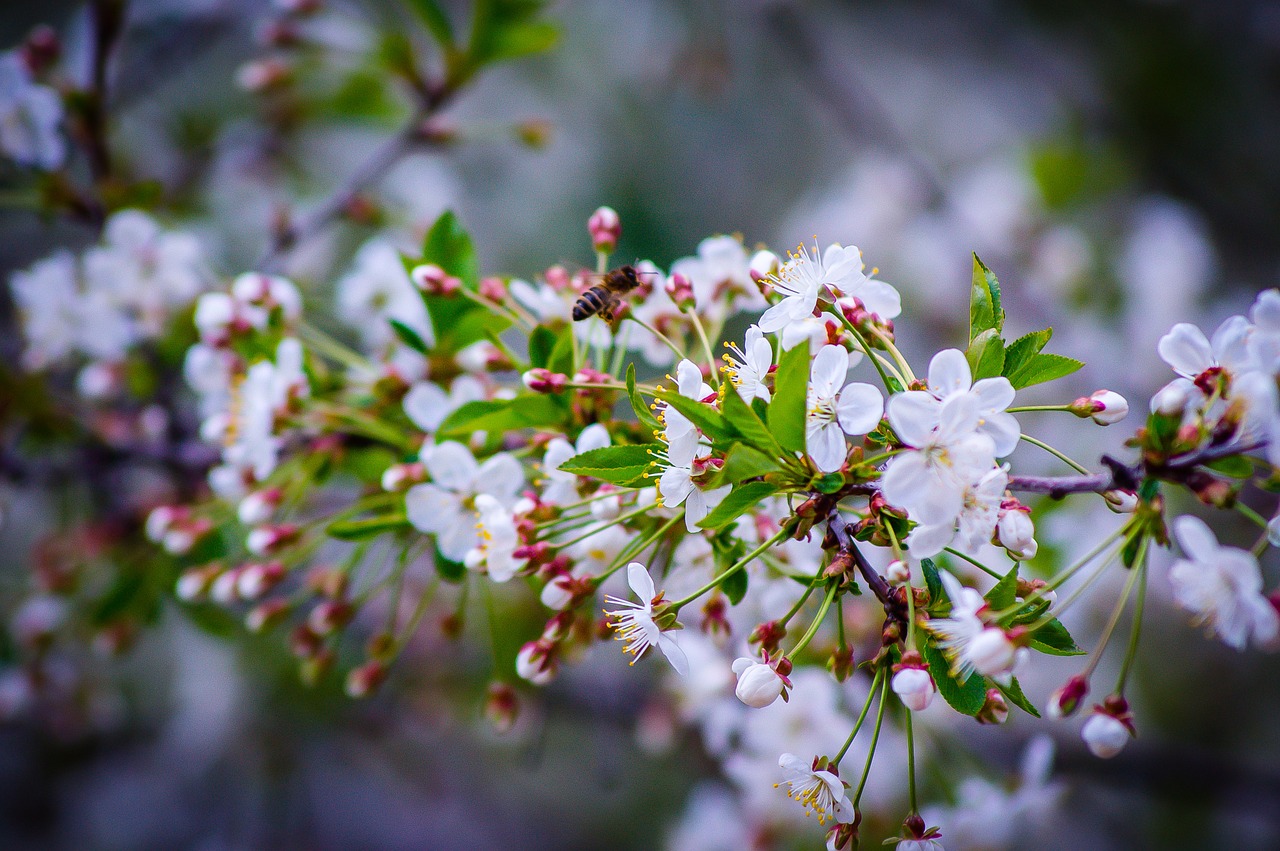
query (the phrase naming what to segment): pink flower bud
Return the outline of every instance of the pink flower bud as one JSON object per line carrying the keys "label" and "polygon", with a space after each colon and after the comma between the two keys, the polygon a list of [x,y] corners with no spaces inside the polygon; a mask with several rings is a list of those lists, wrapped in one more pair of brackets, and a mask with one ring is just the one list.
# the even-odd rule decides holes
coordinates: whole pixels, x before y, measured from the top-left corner
{"label": "pink flower bud", "polygon": [[906,584],[910,581],[911,573],[909,565],[905,562],[899,559],[895,559],[890,562],[885,571],[885,578],[892,586],[901,586]]}
{"label": "pink flower bud", "polygon": [[348,696],[354,699],[364,698],[377,689],[386,679],[388,672],[387,666],[379,660],[371,660],[350,671],[345,681],[345,691]]}
{"label": "pink flower bud", "polygon": [[290,606],[287,601],[277,599],[264,602],[254,607],[246,614],[245,621],[246,628],[254,633],[260,633],[283,621],[290,611]]}
{"label": "pink flower bud", "polygon": [[550,682],[555,676],[555,666],[552,654],[555,645],[543,639],[525,644],[518,653],[516,663],[517,674],[523,679],[535,685],[544,685]]}
{"label": "pink flower bud", "polygon": [[494,302],[501,304],[506,301],[507,293],[507,289],[505,284],[500,277],[486,277],[481,279],[478,285],[478,292],[484,297]]}
{"label": "pink flower bud", "polygon": [[576,597],[572,575],[565,574],[553,578],[543,589],[540,595],[540,599],[543,605],[552,610],[561,611],[569,607]]}
{"label": "pink flower bud", "polygon": [[223,571],[223,565],[216,563],[186,570],[178,578],[175,588],[175,593],[178,598],[187,602],[191,602],[199,600],[209,593],[211,585]]}
{"label": "pink flower bud", "polygon": [[176,524],[189,516],[189,511],[186,507],[174,506],[158,506],[149,513],[145,523],[145,533],[148,539],[156,543],[162,543],[167,532]]}
{"label": "pink flower bud", "polygon": [[554,373],[544,368],[534,368],[522,374],[522,380],[526,387],[535,392],[549,394],[555,394],[563,391],[568,382],[568,376],[560,373]]}
{"label": "pink flower bud", "polygon": [[908,708],[914,711],[922,711],[930,705],[936,693],[936,687],[926,667],[916,665],[908,665],[895,672],[891,682],[891,688]]}
{"label": "pink flower bud", "polygon": [[562,292],[573,288],[573,284],[572,279],[568,271],[562,265],[555,265],[547,269],[543,276],[545,281],[551,288],[557,292]]}
{"label": "pink flower bud", "polygon": [[284,84],[291,77],[291,68],[280,59],[265,58],[247,62],[240,66],[235,75],[236,84],[242,89],[252,93],[259,93]]}
{"label": "pink flower bud", "polygon": [[237,594],[241,600],[257,600],[277,585],[285,577],[285,570],[282,563],[275,561],[261,564],[249,564],[244,566],[239,570],[236,585]]}
{"label": "pink flower bud", "polygon": [[487,690],[484,708],[484,715],[499,734],[505,734],[511,730],[519,716],[520,708],[518,697],[514,689],[506,683],[495,682],[490,684]]}
{"label": "pink flower bud", "polygon": [[687,277],[680,273],[676,273],[668,278],[664,285],[665,291],[677,308],[683,311],[687,311],[693,309],[695,305],[695,298],[692,283]]}
{"label": "pink flower bud", "polygon": [[435,264],[425,264],[412,268],[410,278],[417,288],[426,294],[448,296],[456,292],[461,286],[461,282],[458,278],[448,275],[443,268]]}
{"label": "pink flower bud", "polygon": [[353,607],[350,603],[329,601],[317,604],[308,615],[307,624],[308,628],[318,636],[328,635],[349,623],[355,614]]}
{"label": "pink flower bud", "polygon": [[234,568],[221,573],[212,583],[209,590],[209,596],[213,601],[222,605],[229,605],[237,601],[238,597],[237,587],[241,569]]}
{"label": "pink flower bud", "polygon": [[[1090,416],[1097,424],[1105,426],[1119,422],[1129,413],[1129,406],[1127,400],[1119,394],[1109,390],[1097,390],[1088,397],[1077,400],[1072,407],[1078,416]],[[1087,413],[1080,414],[1076,409],[1082,409],[1086,406],[1090,408]]]}
{"label": "pink flower bud", "polygon": [[237,514],[239,521],[246,525],[254,525],[265,523],[271,516],[282,501],[283,493],[279,488],[270,488],[251,493],[242,499],[238,505]]}
{"label": "pink flower bud", "polygon": [[301,535],[301,530],[293,524],[281,524],[274,526],[261,526],[252,530],[248,536],[246,542],[247,549],[255,555],[262,556],[275,552],[294,542]]}
{"label": "pink flower bud", "polygon": [[588,223],[588,229],[595,251],[610,253],[615,250],[621,234],[621,226],[620,219],[616,211],[607,206],[601,206],[590,217]]}
{"label": "pink flower bud", "polygon": [[1132,513],[1138,505],[1138,499],[1136,494],[1130,491],[1116,489],[1107,491],[1103,495],[1109,509],[1117,513]]}
{"label": "pink flower bud", "polygon": [[778,256],[770,251],[762,250],[755,253],[749,261],[749,274],[754,281],[758,282],[778,274],[781,270],[781,262]]}
{"label": "pink flower bud", "polygon": [[1077,675],[1072,677],[1060,688],[1050,696],[1047,713],[1051,718],[1060,719],[1071,716],[1077,709],[1080,702],[1088,693],[1088,681],[1083,676]]}
{"label": "pink flower bud", "polygon": [[992,688],[987,691],[984,704],[975,717],[978,723],[992,725],[1004,723],[1007,719],[1009,710],[1007,703],[999,690]]}
{"label": "pink flower bud", "polygon": [[426,470],[425,465],[419,462],[410,463],[394,464],[385,471],[381,479],[381,485],[384,491],[395,492],[406,490],[411,486],[426,481]]}

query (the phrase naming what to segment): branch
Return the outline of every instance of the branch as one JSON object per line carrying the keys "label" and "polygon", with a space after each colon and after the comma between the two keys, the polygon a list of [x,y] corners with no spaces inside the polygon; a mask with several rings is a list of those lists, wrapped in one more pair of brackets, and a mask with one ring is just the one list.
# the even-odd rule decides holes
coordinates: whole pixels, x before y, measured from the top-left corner
{"label": "branch", "polygon": [[419,102],[411,116],[395,135],[388,139],[309,215],[294,224],[287,224],[276,233],[256,269],[265,272],[275,271],[291,249],[315,236],[352,206],[366,188],[380,180],[399,162],[414,150],[430,141],[430,136],[423,126],[447,104],[457,91],[454,87],[444,84],[415,87]]}
{"label": "branch", "polygon": [[828,529],[838,542],[838,553],[852,559],[868,588],[882,604],[888,619],[906,623],[908,615],[903,599],[889,586],[887,582],[867,561],[850,534],[847,521],[835,508],[828,517]]}

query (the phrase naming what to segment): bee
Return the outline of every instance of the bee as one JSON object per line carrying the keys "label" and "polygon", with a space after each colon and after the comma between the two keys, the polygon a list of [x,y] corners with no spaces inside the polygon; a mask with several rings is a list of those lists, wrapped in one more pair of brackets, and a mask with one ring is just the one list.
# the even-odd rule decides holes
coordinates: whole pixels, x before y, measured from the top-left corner
{"label": "bee", "polygon": [[634,267],[629,264],[605,273],[601,282],[583,292],[573,306],[572,317],[574,321],[581,321],[597,314],[608,323],[613,323],[615,312],[621,305],[621,297],[640,286],[641,282]]}

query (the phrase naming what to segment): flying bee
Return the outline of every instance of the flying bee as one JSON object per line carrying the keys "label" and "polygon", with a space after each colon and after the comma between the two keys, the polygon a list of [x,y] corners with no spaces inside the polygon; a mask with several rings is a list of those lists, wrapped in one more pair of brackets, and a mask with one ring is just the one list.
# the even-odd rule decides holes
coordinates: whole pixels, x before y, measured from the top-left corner
{"label": "flying bee", "polygon": [[609,323],[613,322],[616,310],[621,306],[621,297],[642,285],[636,269],[629,264],[603,274],[602,280],[582,293],[572,308],[572,317],[574,321],[581,321],[597,315]]}

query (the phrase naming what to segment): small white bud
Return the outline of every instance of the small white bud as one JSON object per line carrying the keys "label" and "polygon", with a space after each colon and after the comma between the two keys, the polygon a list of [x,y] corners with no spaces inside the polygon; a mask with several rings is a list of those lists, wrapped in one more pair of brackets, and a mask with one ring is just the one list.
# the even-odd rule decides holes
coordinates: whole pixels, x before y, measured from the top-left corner
{"label": "small white bud", "polygon": [[733,662],[732,669],[738,678],[735,694],[739,700],[750,707],[761,708],[772,705],[783,692],[786,683],[773,668],[749,658],[741,657]]}
{"label": "small white bud", "polygon": [[899,559],[894,559],[887,567],[885,573],[885,578],[887,582],[895,587],[905,585],[910,581],[911,575],[909,564]]}
{"label": "small white bud", "polygon": [[1129,405],[1126,399],[1118,393],[1103,389],[1091,394],[1090,399],[1101,405],[1101,409],[1091,414],[1091,418],[1097,423],[1104,426],[1116,423],[1125,418],[1129,411]]}
{"label": "small white bud", "polygon": [[1189,395],[1184,387],[1176,380],[1167,385],[1155,394],[1151,401],[1151,408],[1153,412],[1164,416],[1174,416],[1182,414],[1189,401]]}
{"label": "small white bud", "polygon": [[891,688],[908,708],[914,711],[922,711],[930,705],[936,692],[936,687],[927,669],[919,667],[906,667],[894,674],[891,683]]}
{"label": "small white bud", "polygon": [[570,587],[571,576],[562,575],[554,578],[544,587],[540,595],[540,599],[543,605],[552,610],[561,611],[568,607],[572,601],[574,596]]}
{"label": "small white bud", "polygon": [[1034,536],[1034,524],[1027,511],[1016,509],[1002,511],[997,524],[997,536],[1001,545],[1006,549],[1010,557],[1016,560],[1023,560],[1033,558],[1038,550],[1038,544]]}
{"label": "small white bud", "polygon": [[1104,712],[1097,711],[1082,725],[1081,734],[1082,738],[1092,753],[1099,758],[1108,759],[1114,757],[1122,751],[1131,736],[1129,729],[1119,720],[1113,716]]}
{"label": "small white bud", "polygon": [[753,279],[758,280],[777,274],[781,268],[781,263],[779,257],[771,251],[762,250],[755,253],[752,257],[749,264],[749,273]]}

